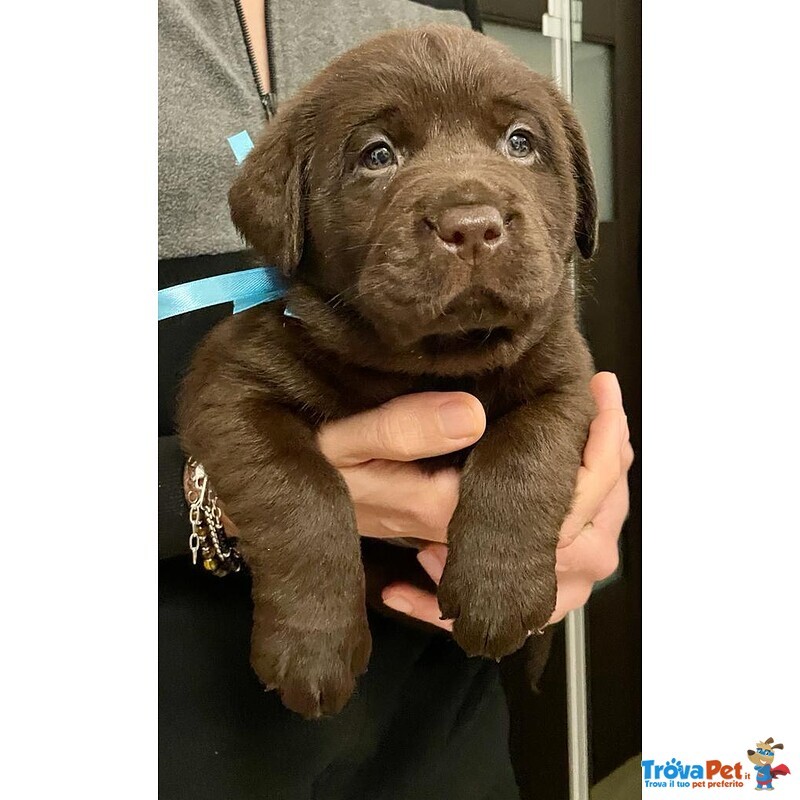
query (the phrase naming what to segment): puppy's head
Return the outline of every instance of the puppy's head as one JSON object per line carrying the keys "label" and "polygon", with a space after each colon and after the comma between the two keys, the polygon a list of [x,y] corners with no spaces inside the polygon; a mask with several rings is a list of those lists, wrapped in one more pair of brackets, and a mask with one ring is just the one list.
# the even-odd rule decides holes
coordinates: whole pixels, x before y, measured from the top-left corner
{"label": "puppy's head", "polygon": [[420,372],[467,373],[513,363],[565,308],[568,262],[576,244],[586,259],[595,249],[596,197],[586,146],[573,112],[548,79],[533,72],[492,39],[458,28],[434,26],[385,34],[341,56],[279,112],[245,162],[229,196],[234,223],[252,246],[326,303],[327,326],[335,314],[343,326],[358,326],[360,347],[379,347],[386,365]]}

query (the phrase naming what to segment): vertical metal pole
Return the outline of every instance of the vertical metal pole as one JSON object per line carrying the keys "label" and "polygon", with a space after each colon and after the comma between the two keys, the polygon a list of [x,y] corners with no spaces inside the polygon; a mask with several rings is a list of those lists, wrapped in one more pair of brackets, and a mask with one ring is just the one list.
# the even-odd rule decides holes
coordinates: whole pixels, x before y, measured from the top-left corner
{"label": "vertical metal pole", "polygon": [[585,654],[585,624],[584,609],[580,608],[572,611],[567,615],[565,624],[566,648],[569,773],[570,800],[589,800],[588,726],[586,682],[587,678]]}
{"label": "vertical metal pole", "polygon": [[573,53],[572,30],[573,26],[572,3],[567,0],[560,0],[559,16],[561,20],[560,29],[560,36],[552,39],[554,75],[562,93],[570,103],[573,99],[573,78],[572,65]]}
{"label": "vertical metal pole", "polygon": [[[571,611],[567,616],[565,623],[569,769],[569,800],[589,800],[588,723],[585,621],[584,608]],[[548,9],[552,17],[560,17],[560,36],[552,38],[553,64],[554,76],[563,94],[570,103],[573,98],[572,45],[573,25],[572,0],[550,0]],[[573,270],[572,280],[573,292],[575,291],[575,278]]]}

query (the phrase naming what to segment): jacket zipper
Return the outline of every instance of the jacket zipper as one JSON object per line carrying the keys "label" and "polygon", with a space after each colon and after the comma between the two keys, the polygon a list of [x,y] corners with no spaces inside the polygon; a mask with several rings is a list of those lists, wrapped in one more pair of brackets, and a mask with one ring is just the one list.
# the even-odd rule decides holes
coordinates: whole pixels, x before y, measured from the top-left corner
{"label": "jacket zipper", "polygon": [[243,36],[256,88],[268,120],[273,117],[277,109],[276,94],[275,89],[276,85],[272,54],[273,47],[272,34],[272,27],[270,23],[269,2],[265,0],[265,15],[267,42],[267,61],[272,91],[265,92],[256,64],[252,41],[242,9],[240,0],[234,0],[235,5]]}

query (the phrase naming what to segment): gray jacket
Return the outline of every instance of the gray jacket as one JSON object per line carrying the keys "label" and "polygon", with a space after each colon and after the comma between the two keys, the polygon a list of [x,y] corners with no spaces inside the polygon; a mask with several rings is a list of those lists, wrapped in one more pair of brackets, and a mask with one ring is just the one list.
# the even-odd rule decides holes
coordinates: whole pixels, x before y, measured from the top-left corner
{"label": "gray jacket", "polygon": [[[230,222],[226,194],[235,173],[236,163],[226,138],[246,129],[254,140],[266,121],[265,111],[259,98],[234,0],[159,0],[159,259],[240,251],[244,244]],[[272,89],[280,105],[333,58],[363,40],[388,29],[437,22],[470,26],[469,18],[457,11],[438,11],[407,0],[269,0],[267,26],[271,42]]]}

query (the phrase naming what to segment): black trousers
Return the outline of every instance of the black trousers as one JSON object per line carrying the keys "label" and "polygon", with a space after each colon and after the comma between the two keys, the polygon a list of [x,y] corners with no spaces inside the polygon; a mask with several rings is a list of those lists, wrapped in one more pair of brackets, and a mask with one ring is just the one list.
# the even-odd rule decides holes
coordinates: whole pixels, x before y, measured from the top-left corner
{"label": "black trousers", "polygon": [[250,586],[245,574],[220,579],[204,574],[182,558],[161,560],[159,570],[159,795],[162,800],[232,800],[256,798],[284,800],[519,800],[508,748],[508,709],[495,662],[469,658],[445,635],[412,628],[375,613],[370,616],[374,647],[368,671],[359,681],[357,692],[342,712],[331,719],[307,722],[283,707],[274,692],[264,692],[249,666]]}

